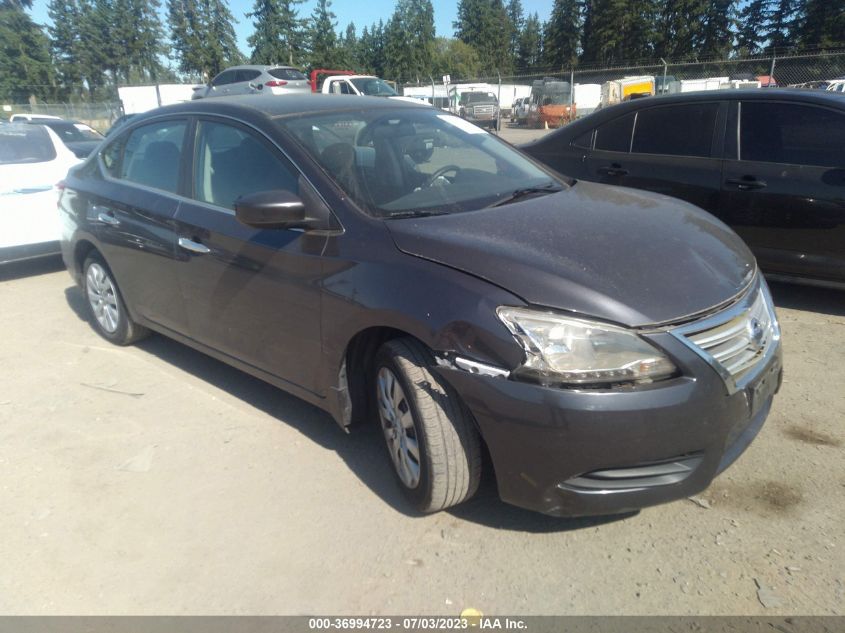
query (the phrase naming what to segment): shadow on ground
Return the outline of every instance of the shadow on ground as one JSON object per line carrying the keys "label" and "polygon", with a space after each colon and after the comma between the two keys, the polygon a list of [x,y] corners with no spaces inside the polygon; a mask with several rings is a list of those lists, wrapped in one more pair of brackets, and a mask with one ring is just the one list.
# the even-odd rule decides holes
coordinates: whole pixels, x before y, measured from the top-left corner
{"label": "shadow on ground", "polygon": [[[409,517],[423,516],[408,507],[395,481],[383,441],[375,424],[357,428],[350,434],[344,433],[327,413],[264,382],[180,343],[159,335],[154,335],[136,344],[139,349],[226,392],[265,413],[279,422],[289,425],[320,446],[336,452],[356,475],[365,484],[387,504]],[[488,464],[479,491],[470,501],[448,511],[457,518],[498,529],[529,532],[558,532],[586,528],[626,518],[632,514],[609,517],[566,519],[550,517],[505,504],[499,499],[492,471]],[[65,289],[66,300],[70,308],[79,319],[91,323],[83,295],[76,286]]]}
{"label": "shadow on ground", "polygon": [[15,262],[0,265],[0,282],[9,281],[22,278],[61,271],[65,268],[61,256],[56,255],[27,261]]}
{"label": "shadow on ground", "polygon": [[814,312],[834,316],[845,316],[845,290],[841,290],[777,282],[769,282],[773,298],[777,307]]}

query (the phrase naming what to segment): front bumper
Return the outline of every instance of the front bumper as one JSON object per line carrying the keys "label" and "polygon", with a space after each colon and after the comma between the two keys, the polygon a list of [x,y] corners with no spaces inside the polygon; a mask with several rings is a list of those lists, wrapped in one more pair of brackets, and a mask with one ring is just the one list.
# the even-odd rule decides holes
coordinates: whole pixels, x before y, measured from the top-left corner
{"label": "front bumper", "polygon": [[[439,373],[457,390],[474,415],[491,456],[501,499],[512,504],[559,517],[621,513],[689,496],[704,489],[744,451],[762,427],[781,379],[782,354],[779,342],[761,366],[754,381],[741,390],[729,394],[721,377],[697,354],[666,333],[659,341],[681,370],[681,377],[627,390],[570,390],[469,373],[456,368],[438,367]],[[752,403],[755,388],[766,379],[772,386],[764,401]]]}

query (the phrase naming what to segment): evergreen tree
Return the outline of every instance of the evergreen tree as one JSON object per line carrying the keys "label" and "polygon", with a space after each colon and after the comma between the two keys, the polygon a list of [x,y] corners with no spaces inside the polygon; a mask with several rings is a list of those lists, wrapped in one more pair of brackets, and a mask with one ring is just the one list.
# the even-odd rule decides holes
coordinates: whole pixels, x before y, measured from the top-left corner
{"label": "evergreen tree", "polygon": [[254,33],[246,39],[251,49],[251,63],[256,64],[269,64],[284,63],[301,66],[306,64],[307,52],[305,28],[306,21],[299,18],[296,8],[303,0],[255,0],[252,12],[246,14],[247,18],[253,18]]}
{"label": "evergreen tree", "polygon": [[636,0],[632,2],[624,0],[587,0],[584,7],[584,20],[581,59],[586,62],[608,64],[653,57],[654,51],[656,9],[654,0]]}
{"label": "evergreen tree", "polygon": [[205,18],[206,56],[206,64],[200,71],[202,75],[209,78],[214,76],[229,66],[240,64],[245,60],[238,47],[234,26],[237,22],[229,9],[225,0],[201,0],[202,11]]}
{"label": "evergreen tree", "polygon": [[457,19],[453,24],[457,38],[474,48],[478,52],[481,64],[481,68],[484,73],[491,74],[497,70],[505,73],[511,68],[511,60],[508,53],[510,32],[508,15],[501,0],[459,0],[457,11]]}
{"label": "evergreen tree", "polygon": [[347,26],[345,33],[340,39],[339,45],[343,53],[344,67],[359,70],[360,72],[362,66],[359,53],[359,43],[354,23],[350,22]]}
{"label": "evergreen tree", "polygon": [[108,43],[102,50],[105,57],[105,66],[112,74],[114,82],[156,81],[163,68],[158,57],[166,52],[163,29],[158,13],[160,5],[159,0],[98,0],[95,4],[96,21]]}
{"label": "evergreen tree", "polygon": [[700,56],[706,58],[722,58],[727,57],[734,47],[734,18],[736,0],[710,0],[704,12],[701,31],[696,47],[696,53]]}
{"label": "evergreen tree", "polygon": [[436,81],[445,75],[450,75],[453,82],[474,78],[480,75],[480,63],[477,52],[472,47],[457,39],[438,37],[434,43],[433,66],[432,76]]}
{"label": "evergreen tree", "polygon": [[388,25],[385,37],[385,74],[391,78],[406,81],[418,81],[427,79],[433,70],[432,61],[435,37],[433,7],[430,0],[398,0],[394,12]]}
{"label": "evergreen tree", "polygon": [[42,28],[35,24],[25,10],[31,7],[29,0],[1,0],[0,5],[0,98],[15,103],[21,103],[35,99],[50,99],[55,95],[54,83],[55,79],[51,64],[48,39]]}
{"label": "evergreen tree", "polygon": [[578,0],[555,0],[553,6],[550,20],[545,26],[543,39],[544,43],[544,57],[547,66],[554,69],[571,68],[577,61],[579,42],[581,34],[581,12]]}
{"label": "evergreen tree", "polygon": [[750,0],[739,12],[737,35],[737,44],[740,54],[755,54],[759,52],[765,43],[766,13],[769,0]]}
{"label": "evergreen tree", "polygon": [[800,36],[797,38],[800,44],[809,48],[827,48],[841,46],[845,43],[845,4],[840,0],[803,0],[800,10],[798,23]]}
{"label": "evergreen tree", "polygon": [[179,70],[184,73],[203,76],[205,80],[209,79],[208,67],[205,51],[204,43],[205,30],[204,17],[199,7],[200,0],[167,0],[168,23],[173,53],[178,65]]}
{"label": "evergreen tree", "polygon": [[525,20],[521,0],[509,0],[506,6],[506,10],[510,25],[510,34],[509,53],[515,65],[519,50],[520,36],[525,24]]}
{"label": "evergreen tree", "polygon": [[374,74],[378,76],[384,76],[385,25],[381,19],[378,24],[373,24],[369,30],[365,27],[362,32],[359,42],[359,54],[362,67],[366,72]]}
{"label": "evergreen tree", "polygon": [[61,83],[64,87],[62,96],[69,97],[75,86],[77,94],[81,88],[83,76],[80,60],[81,50],[84,44],[80,39],[82,14],[80,3],[76,0],[51,0],[47,8],[52,25],[48,27],[50,42],[50,52]]}
{"label": "evergreen tree", "polygon": [[543,49],[542,44],[542,27],[537,12],[526,18],[520,37],[517,57],[516,62],[516,69],[518,73],[527,74],[536,72],[542,64]]}
{"label": "evergreen tree", "polygon": [[308,33],[308,39],[310,51],[310,68],[336,69],[343,64],[342,53],[338,47],[338,39],[336,31],[335,15],[331,10],[331,0],[318,0],[317,4],[311,17]]}
{"label": "evergreen tree", "polygon": [[[799,0],[770,0],[767,12],[765,16],[766,28],[763,36],[769,48],[782,49],[795,46],[797,42],[797,25],[799,4]],[[845,39],[845,32],[841,35]]]}
{"label": "evergreen tree", "polygon": [[657,31],[656,40],[656,56],[668,59],[684,59],[697,54],[703,33],[704,18],[710,0],[664,0],[656,20]]}

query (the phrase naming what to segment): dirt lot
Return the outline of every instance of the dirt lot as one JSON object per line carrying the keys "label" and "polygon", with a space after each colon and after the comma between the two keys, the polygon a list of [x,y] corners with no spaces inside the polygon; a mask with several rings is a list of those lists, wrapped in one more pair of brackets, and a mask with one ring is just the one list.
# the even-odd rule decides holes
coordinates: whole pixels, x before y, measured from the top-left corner
{"label": "dirt lot", "polygon": [[557,520],[501,504],[489,479],[474,500],[452,511],[430,516],[410,514],[399,498],[379,436],[371,431],[345,436],[327,415],[263,383],[163,337],[154,336],[131,348],[114,348],[97,336],[86,320],[82,295],[55,260],[0,270],[0,324],[2,328],[0,406],[0,614],[292,614],[296,613],[457,614],[469,606],[488,614],[845,614],[845,544],[841,541],[845,501],[845,387],[845,293],[779,285],[773,287],[784,332],[786,379],[766,426],[745,455],[698,498],[652,508],[621,519]]}

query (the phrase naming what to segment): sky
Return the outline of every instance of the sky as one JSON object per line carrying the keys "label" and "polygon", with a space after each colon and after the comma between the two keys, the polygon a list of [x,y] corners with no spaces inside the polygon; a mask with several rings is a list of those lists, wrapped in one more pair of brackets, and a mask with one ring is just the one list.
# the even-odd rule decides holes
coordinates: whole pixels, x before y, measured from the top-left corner
{"label": "sky", "polygon": [[[395,0],[334,0],[331,7],[337,18],[338,30],[342,32],[350,21],[355,23],[359,35],[364,26],[368,26],[380,19],[387,21],[393,13]],[[243,16],[253,7],[253,0],[229,0],[230,9],[238,22],[235,29],[241,51],[248,54],[249,50],[246,40],[253,30],[251,21]],[[436,35],[449,37],[453,36],[452,22],[456,19],[457,0],[432,0],[435,16]],[[526,14],[538,12],[541,22],[549,19],[553,0],[521,0]],[[49,22],[47,11],[48,0],[35,0],[33,4],[32,15],[36,23],[45,24]],[[298,6],[300,17],[310,17],[317,0],[307,0]]]}

